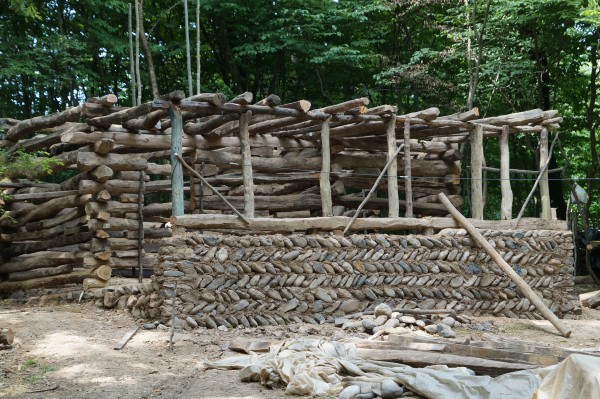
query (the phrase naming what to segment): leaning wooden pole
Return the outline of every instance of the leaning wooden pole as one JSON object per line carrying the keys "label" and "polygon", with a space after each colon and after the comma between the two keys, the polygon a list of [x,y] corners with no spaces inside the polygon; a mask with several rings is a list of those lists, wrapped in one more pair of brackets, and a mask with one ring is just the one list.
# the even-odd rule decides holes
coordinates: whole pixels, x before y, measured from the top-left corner
{"label": "leaning wooden pole", "polygon": [[501,196],[501,220],[508,220],[512,219],[512,209],[513,195],[510,182],[509,137],[509,127],[504,125],[500,139],[500,174]]}
{"label": "leaning wooden pole", "polygon": [[183,126],[181,109],[178,105],[172,104],[169,109],[169,114],[171,121],[171,155],[170,157],[172,173],[171,178],[172,212],[172,216],[179,216],[184,214],[184,191],[183,172],[182,165],[177,155],[182,153],[182,148]]}
{"label": "leaning wooden pole", "polygon": [[[397,163],[392,162],[388,170],[388,179],[387,183],[388,195],[388,217],[399,217],[399,198],[398,194],[397,167]],[[395,130],[396,126],[396,114],[392,114],[390,118],[386,122],[386,130],[388,153],[388,159],[392,158],[397,150],[396,134]],[[406,146],[405,151],[406,153]]]}
{"label": "leaning wooden pole", "polygon": [[374,184],[369,192],[357,209],[355,213],[350,221],[345,228],[342,234],[343,236],[349,230],[356,219],[360,213],[362,209],[369,200],[375,191],[384,175],[392,162],[396,162],[396,159],[400,151],[403,150],[404,146],[399,146],[393,157],[390,158],[385,166],[380,173]]}
{"label": "leaning wooden pole", "polygon": [[333,210],[330,178],[331,164],[330,141],[329,137],[330,127],[330,118],[322,123],[321,130],[321,148],[322,164],[320,178],[320,192],[322,208],[322,216],[333,216]]}
{"label": "leaning wooden pole", "polygon": [[410,118],[406,117],[404,124],[404,169],[405,191],[405,217],[413,217],[413,203],[412,180],[412,171],[410,149]]}
{"label": "leaning wooden pole", "polygon": [[[249,224],[249,220],[232,205],[225,197],[202,176],[195,171],[191,166],[189,166],[179,154],[175,154],[176,157],[186,169],[196,177],[199,179],[233,211],[244,223]],[[177,216],[176,214],[172,216]]]}
{"label": "leaning wooden pole", "polygon": [[252,112],[249,111],[244,113],[240,114],[239,123],[239,136],[241,148],[240,150],[242,167],[244,198],[244,212],[245,216],[250,218],[254,217],[255,210],[254,195],[254,187],[252,165],[251,148],[249,134],[249,122],[252,116]]}
{"label": "leaning wooden pole", "polygon": [[529,194],[524,202],[518,215],[515,223],[514,228],[516,229],[523,215],[527,205],[534,193],[544,173],[548,168],[552,155],[555,144],[558,138],[558,134],[557,132],[551,144],[546,163],[542,167],[536,180]]}
{"label": "leaning wooden pole", "polygon": [[442,203],[452,215],[456,221],[466,229],[474,240],[487,252],[501,269],[502,269],[543,316],[546,320],[550,321],[563,336],[568,338],[571,334],[571,330],[547,307],[539,297],[531,288],[511,267],[502,257],[487,241],[475,227],[453,206],[449,200],[443,193],[439,193],[438,197]]}
{"label": "leaning wooden pole", "polygon": [[483,219],[483,177],[482,173],[483,161],[483,126],[478,125],[470,133],[471,161],[471,217],[477,219]]}

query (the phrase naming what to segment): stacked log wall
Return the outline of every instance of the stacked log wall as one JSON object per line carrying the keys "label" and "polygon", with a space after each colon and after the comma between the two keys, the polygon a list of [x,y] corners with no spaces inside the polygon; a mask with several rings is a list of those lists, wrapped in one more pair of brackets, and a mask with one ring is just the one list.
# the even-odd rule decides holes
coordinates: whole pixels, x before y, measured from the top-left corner
{"label": "stacked log wall", "polygon": [[59,185],[47,185],[46,187],[15,189],[5,191],[7,196],[6,205],[7,211],[0,220],[0,291],[4,294],[19,290],[33,289],[56,284],[79,283],[90,274],[84,267],[84,260],[90,255],[89,248],[78,248],[78,244],[88,242],[91,236],[88,230],[85,206],[91,199],[91,195],[79,195],[76,190],[61,191]]}
{"label": "stacked log wall", "polygon": [[[538,133],[544,128],[556,130],[561,120],[555,111],[534,110],[479,120],[477,108],[464,113],[439,117],[439,109],[431,108],[405,115],[397,115],[395,106],[368,107],[369,99],[361,98],[315,110],[304,100],[282,105],[279,97],[272,95],[252,105],[252,93],[245,93],[226,103],[223,94],[207,94],[186,99],[182,92],[173,92],[154,101],[130,108],[115,105],[117,97],[109,95],[58,113],[22,121],[6,120],[0,127],[6,130],[0,143],[8,152],[46,150],[59,162],[50,166],[53,171],[76,170],[76,175],[58,184],[47,184],[39,188],[10,189],[4,192],[15,197],[7,202],[8,216],[15,216],[21,224],[11,225],[6,215],[0,219],[1,249],[0,280],[29,279],[79,272],[73,279],[81,279],[86,272],[96,278],[100,270],[134,268],[138,263],[139,216],[143,216],[143,262],[150,268],[156,261],[157,241],[173,233],[166,222],[171,214],[171,173],[170,156],[171,132],[168,107],[181,107],[183,120],[182,157],[239,210],[246,208],[243,182],[240,125],[240,115],[246,115],[250,158],[246,150],[243,157],[252,164],[255,217],[305,217],[323,215],[321,192],[332,193],[332,215],[352,215],[387,162],[395,130],[396,144],[409,146],[413,204],[415,217],[447,215],[445,207],[438,202],[437,194],[443,191],[458,208],[462,203],[459,183],[461,154],[457,149],[457,143],[466,141],[475,126],[481,126],[485,138],[502,133]],[[185,213],[232,213],[220,198],[184,170]],[[390,206],[384,177],[376,194],[367,203],[361,216],[385,216]],[[397,159],[399,211],[404,211],[404,166],[408,159]],[[330,148],[330,187],[321,179],[323,154],[321,148]],[[141,171],[146,172],[144,207],[138,210]],[[35,264],[36,273],[4,266],[12,262]],[[323,147],[320,139],[324,123],[327,127],[329,146]],[[31,286],[41,286],[43,281],[53,284],[64,280],[36,280]],[[46,258],[46,249],[55,253]],[[9,182],[19,185],[18,178]],[[24,185],[36,185],[27,180]]]}
{"label": "stacked log wall", "polygon": [[[348,314],[371,309],[378,303],[387,302],[398,308],[447,309],[473,316],[486,315],[543,319],[532,304],[518,292],[514,284],[493,262],[487,253],[477,247],[463,230],[448,229],[435,236],[408,235],[396,236],[378,234],[342,236],[332,235],[249,235],[243,236],[191,233],[162,240],[153,282],[159,289],[152,299],[146,294],[142,300],[132,299],[137,315],[169,323],[171,319],[173,289],[177,283],[175,304],[178,323],[215,328],[221,324],[227,327],[284,324],[290,321],[319,322]],[[578,310],[571,296],[573,265],[571,231],[501,231],[487,230],[482,233],[554,312],[561,316]]]}

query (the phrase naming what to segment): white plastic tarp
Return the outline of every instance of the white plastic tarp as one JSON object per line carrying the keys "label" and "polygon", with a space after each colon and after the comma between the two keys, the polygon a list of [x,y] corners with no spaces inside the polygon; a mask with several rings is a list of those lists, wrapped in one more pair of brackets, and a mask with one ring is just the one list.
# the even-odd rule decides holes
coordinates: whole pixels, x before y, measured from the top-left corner
{"label": "white plastic tarp", "polygon": [[283,385],[287,394],[316,396],[337,395],[348,385],[358,384],[375,386],[385,379],[390,379],[427,398],[484,399],[532,399],[600,398],[600,358],[583,355],[572,355],[560,364],[546,368],[509,373],[495,378],[487,376],[476,376],[471,370],[461,367],[434,366],[418,368],[388,362],[368,361],[358,358],[353,344],[312,339],[288,340],[279,345],[273,346],[268,354],[232,357],[205,364],[210,368],[240,369],[241,381],[255,381],[271,387]]}

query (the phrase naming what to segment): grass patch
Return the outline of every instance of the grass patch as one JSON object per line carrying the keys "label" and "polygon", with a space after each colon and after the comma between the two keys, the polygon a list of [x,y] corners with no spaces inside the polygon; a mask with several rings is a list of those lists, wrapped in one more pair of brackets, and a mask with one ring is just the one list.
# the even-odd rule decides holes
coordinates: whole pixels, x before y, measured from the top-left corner
{"label": "grass patch", "polygon": [[44,379],[47,373],[59,370],[57,366],[50,364],[44,364],[33,358],[29,358],[23,363],[21,368],[26,375],[23,376],[24,380],[30,383],[33,383]]}

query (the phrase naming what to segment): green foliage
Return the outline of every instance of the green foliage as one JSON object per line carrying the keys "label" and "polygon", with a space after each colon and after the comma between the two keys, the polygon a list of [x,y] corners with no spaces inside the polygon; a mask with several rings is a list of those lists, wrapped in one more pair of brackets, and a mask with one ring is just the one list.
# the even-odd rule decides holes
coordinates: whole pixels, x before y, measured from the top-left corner
{"label": "green foliage", "polygon": [[37,179],[53,174],[53,166],[63,166],[60,160],[48,157],[48,153],[42,151],[38,151],[30,153],[21,150],[11,153],[4,149],[0,149],[0,179],[5,177],[9,178],[26,177],[30,179]]}
{"label": "green foliage", "polygon": [[58,370],[59,368],[54,365],[41,363],[37,359],[33,358],[28,358],[19,368],[25,381],[29,383],[34,383],[45,379],[47,373],[53,372]]}
{"label": "green foliage", "polygon": [[[567,168],[567,177],[584,181],[590,171],[590,126],[597,124],[598,105],[589,114],[592,48],[599,46],[594,34],[600,25],[600,7],[597,0],[481,0],[477,1],[413,0],[273,0],[202,0],[200,26],[195,26],[195,2],[189,0],[192,42],[198,28],[201,32],[202,92],[223,92],[228,97],[251,90],[258,99],[275,92],[286,102],[306,98],[316,107],[368,95],[372,105],[393,104],[403,113],[437,106],[443,115],[465,110],[472,78],[479,78],[473,97],[482,117],[536,108],[558,109],[562,117],[561,144],[554,153],[559,165]],[[0,64],[0,117],[24,118],[56,111],[78,104],[87,97],[109,93],[117,94],[123,106],[132,103],[128,91],[129,56],[126,13],[131,0],[105,0],[71,1],[11,0],[0,5]],[[160,93],[187,87],[183,5],[180,0],[144,3],[144,23],[153,55]],[[511,136],[511,164],[512,168],[537,169],[535,136]],[[487,211],[493,217],[499,207],[499,181],[490,179]],[[518,180],[514,184],[516,210],[531,187],[532,181]],[[486,159],[488,166],[499,166],[497,142],[487,140]],[[144,56],[141,58],[144,101],[151,98]],[[539,211],[534,201],[525,214],[530,217]],[[566,199],[570,183],[562,184]],[[598,183],[591,198],[600,195]],[[468,186],[464,184],[462,193],[468,198]],[[467,58],[467,44],[471,44],[471,57]],[[595,200],[591,211],[600,207]]]}

